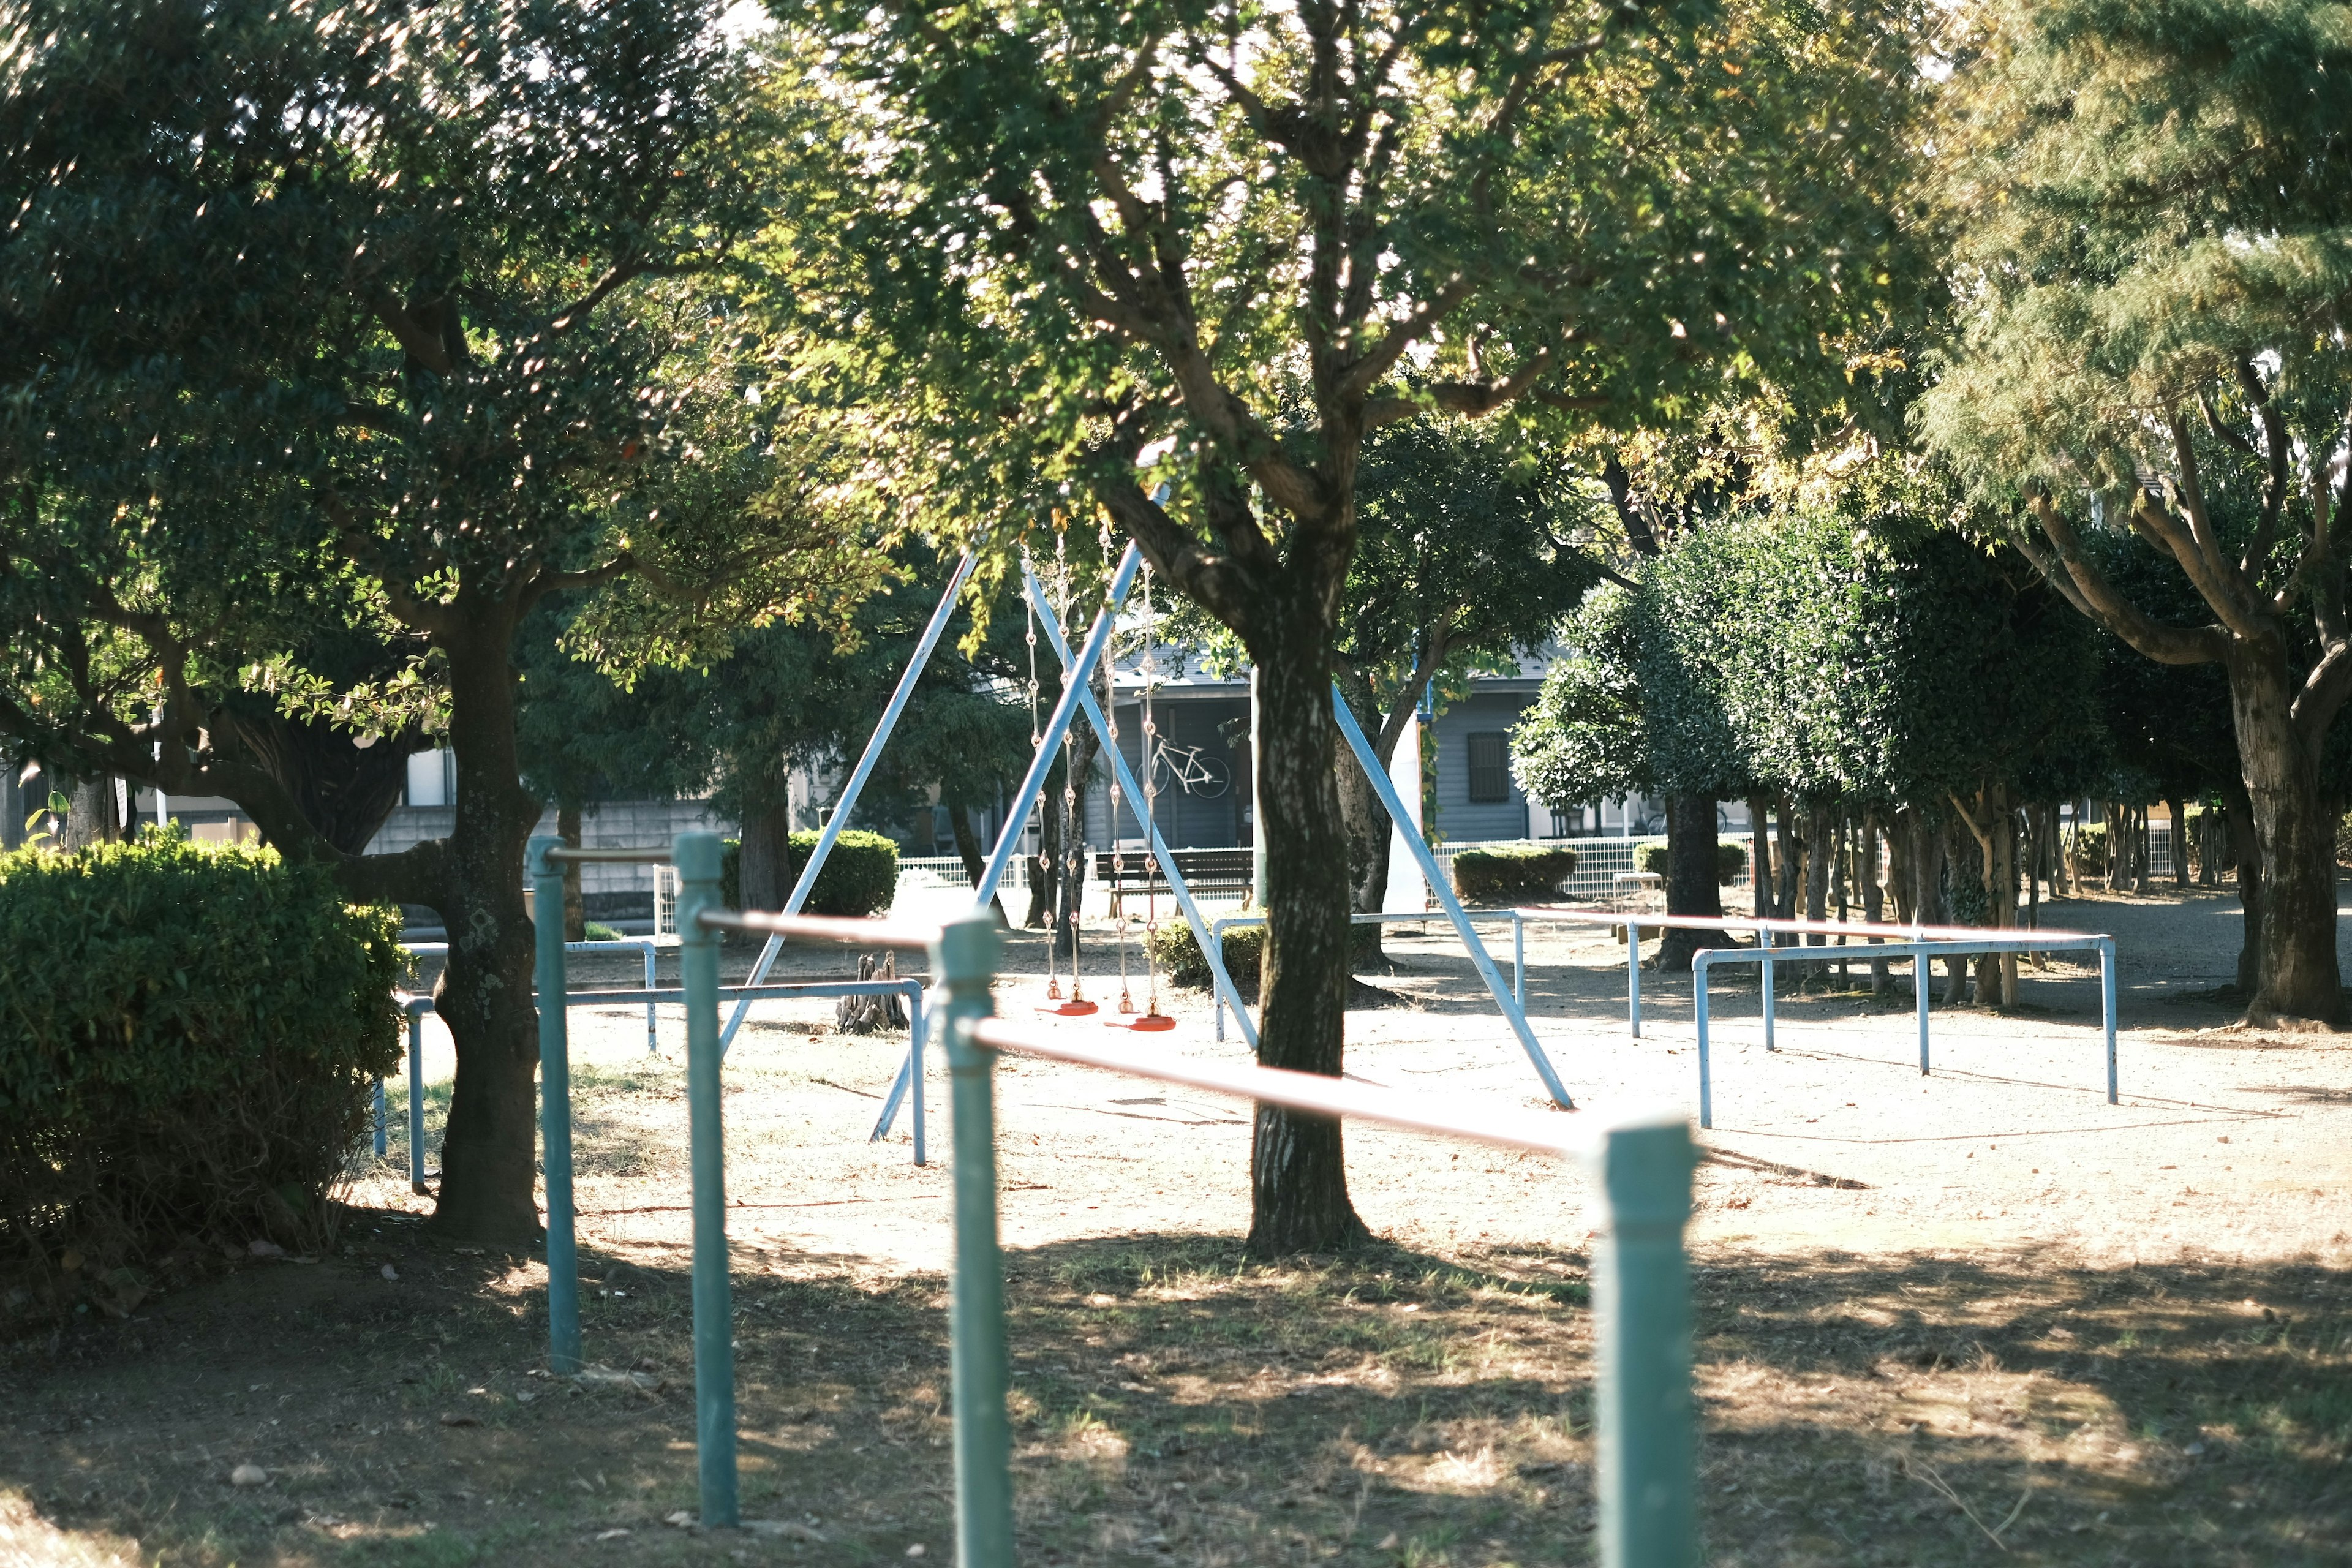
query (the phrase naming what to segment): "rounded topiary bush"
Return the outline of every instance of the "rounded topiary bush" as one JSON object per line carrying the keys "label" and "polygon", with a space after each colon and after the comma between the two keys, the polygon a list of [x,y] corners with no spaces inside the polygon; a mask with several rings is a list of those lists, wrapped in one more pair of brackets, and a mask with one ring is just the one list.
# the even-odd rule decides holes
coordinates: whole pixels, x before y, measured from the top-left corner
{"label": "rounded topiary bush", "polygon": [[[895,841],[882,834],[850,829],[842,831],[826,859],[802,912],[847,918],[864,918],[887,910],[894,900],[898,876],[898,849]],[[729,837],[722,846],[722,899],[728,909],[740,909],[740,840]],[[788,879],[795,879],[814,851],[821,835],[814,830],[793,832],[789,840]]]}
{"label": "rounded topiary bush", "polygon": [[[1180,918],[1160,926],[1150,939],[1151,951],[1162,973],[1176,985],[1204,990],[1212,987],[1212,973],[1188,922]],[[1253,989],[1259,982],[1265,939],[1264,925],[1235,927],[1223,933],[1223,958],[1228,973],[1237,988]]]}
{"label": "rounded topiary bush", "polygon": [[391,994],[401,970],[397,910],[347,905],[328,870],[256,847],[200,846],[152,832],[139,842],[58,854],[26,849],[0,857],[0,1268],[17,1277],[5,1298],[18,1311],[80,1300],[123,1312],[152,1286],[145,1270],[160,1254],[189,1244],[315,1250],[332,1237],[335,1189],[370,1126],[373,1084],[399,1063],[401,1019]]}
{"label": "rounded topiary bush", "polygon": [[[1737,842],[1718,841],[1717,848],[1717,884],[1727,886],[1736,881],[1748,865],[1748,851]],[[1669,847],[1663,843],[1641,845],[1636,853],[1636,869],[1666,877],[1669,873],[1670,858]]]}
{"label": "rounded topiary bush", "polygon": [[1453,858],[1452,873],[1456,894],[1466,902],[1495,903],[1557,897],[1577,867],[1576,852],[1560,847],[1528,845],[1464,850]]}

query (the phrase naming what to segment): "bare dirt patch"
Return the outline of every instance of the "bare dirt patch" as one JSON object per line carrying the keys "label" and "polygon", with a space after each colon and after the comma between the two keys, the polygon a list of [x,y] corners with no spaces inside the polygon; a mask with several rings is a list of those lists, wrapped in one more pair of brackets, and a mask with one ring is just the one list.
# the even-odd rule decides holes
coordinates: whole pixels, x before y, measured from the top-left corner
{"label": "bare dirt patch", "polygon": [[[2352,1528],[2352,1285],[2340,1199],[2352,1158],[2348,1044],[2228,1029],[2235,905],[2202,898],[2062,904],[2048,923],[2115,931],[2123,942],[2123,1104],[2105,1105],[2093,981],[2077,970],[2030,980],[2016,1014],[1936,1011],[1936,1076],[1919,1078],[1908,998],[1817,992],[1783,1001],[1779,1054],[1760,1049],[1751,984],[1717,1000],[1717,1112],[1693,1234],[1708,1558],[1718,1564],[2341,1563]],[[14,1346],[0,1371],[0,1563],[895,1563],[951,1555],[944,1312],[945,1166],[914,1167],[906,1134],[864,1142],[904,1041],[838,1035],[818,1003],[764,1007],[729,1066],[745,1510],[762,1530],[707,1534],[664,1521],[694,1503],[679,1022],[664,1018],[662,1056],[646,1057],[641,1009],[574,1013],[587,1353],[626,1376],[587,1386],[544,1376],[540,1265],[436,1243],[407,1191],[395,1083],[393,1158],[362,1175],[346,1251],[313,1263],[257,1262],[136,1310]],[[1592,1556],[1586,1193],[1580,1174],[1537,1161],[1360,1129],[1349,1135],[1351,1181],[1381,1248],[1267,1268],[1245,1261],[1247,1115],[1206,1096],[1021,1061],[1003,1069],[1001,1140],[1024,1557],[1043,1563],[1538,1564]],[[1622,950],[1547,935],[1530,944],[1536,1026],[1587,1115],[1696,1096],[1687,982],[1645,974],[1646,1038],[1624,1037]],[[1355,1016],[1350,1070],[1377,1081],[1520,1107],[1540,1100],[1535,1078],[1451,943],[1404,935],[1380,985],[1414,1002]],[[1163,1048],[1215,1055],[1203,1003],[1186,994]],[[1099,952],[1088,986],[1117,997],[1111,954]],[[1003,988],[1007,1013],[1037,1000],[1025,981]],[[1013,965],[1043,971],[1032,939],[1016,937]],[[635,984],[625,957],[590,983]],[[446,1095],[446,1036],[427,1056]]]}

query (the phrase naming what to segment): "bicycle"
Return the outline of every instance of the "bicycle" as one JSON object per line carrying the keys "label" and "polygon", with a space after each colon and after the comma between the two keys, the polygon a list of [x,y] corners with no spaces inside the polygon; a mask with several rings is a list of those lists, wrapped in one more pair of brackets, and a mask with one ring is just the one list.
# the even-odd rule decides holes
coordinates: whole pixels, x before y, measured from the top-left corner
{"label": "bicycle", "polygon": [[1182,792],[1204,799],[1215,799],[1224,795],[1230,784],[1230,773],[1225,763],[1212,756],[1204,755],[1201,748],[1178,746],[1161,742],[1154,753],[1153,765],[1155,772],[1165,773]]}

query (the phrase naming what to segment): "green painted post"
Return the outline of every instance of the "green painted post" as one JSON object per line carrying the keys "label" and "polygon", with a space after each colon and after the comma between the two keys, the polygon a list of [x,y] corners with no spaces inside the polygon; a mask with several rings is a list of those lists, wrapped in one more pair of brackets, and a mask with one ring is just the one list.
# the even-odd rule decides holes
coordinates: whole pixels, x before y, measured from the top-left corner
{"label": "green painted post", "polygon": [[720,838],[708,832],[677,835],[672,858],[680,878],[677,911],[687,1017],[693,1254],[691,1282],[701,1524],[707,1528],[735,1528],[739,1520],[730,1254],[726,1234],[719,1007],[719,935],[698,920],[703,910],[720,908]]}
{"label": "green painted post", "polygon": [[1699,1561],[1696,1504],[1696,1448],[1692,1384],[1692,1316],[1684,1232],[1689,1215],[1696,1152],[1685,1121],[1678,1117],[1617,1125],[1605,1132],[1592,1163],[1604,1207],[1605,1231],[1593,1267],[1598,1360],[1600,1556],[1603,1568],[1695,1568]]}
{"label": "green painted post", "polygon": [[562,844],[559,837],[533,837],[527,846],[527,862],[534,879],[535,981],[541,1061],[541,1118],[547,1210],[545,1247],[551,1370],[559,1376],[577,1373],[583,1366],[579,1313],[566,1005],[567,977],[562,918],[563,877],[562,868],[547,858],[547,851]]}
{"label": "green painted post", "polygon": [[943,1028],[951,1079],[955,1252],[951,1310],[951,1339],[958,1568],[1011,1568],[1013,1559],[1007,1395],[1009,1381],[993,1138],[992,1071],[995,1053],[972,1046],[966,1033],[971,1021],[992,1015],[992,981],[998,943],[992,917],[976,916],[947,924],[931,947],[931,966],[943,999]]}

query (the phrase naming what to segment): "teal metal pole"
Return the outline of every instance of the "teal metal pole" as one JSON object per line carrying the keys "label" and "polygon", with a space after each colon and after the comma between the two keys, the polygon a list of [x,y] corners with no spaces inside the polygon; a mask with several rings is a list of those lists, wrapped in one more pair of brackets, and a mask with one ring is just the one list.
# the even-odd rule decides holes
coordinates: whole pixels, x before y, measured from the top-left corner
{"label": "teal metal pole", "polygon": [[1629,915],[1626,924],[1629,1027],[1630,1036],[1635,1039],[1641,1037],[1640,946],[1639,927]]}
{"label": "teal metal pole", "polygon": [[545,1247],[551,1371],[562,1376],[582,1370],[582,1338],[579,1315],[568,1051],[562,869],[546,856],[563,841],[553,837],[533,837],[527,845],[527,861],[534,879],[535,978],[541,1063],[541,1110],[543,1171],[547,1203]]}
{"label": "teal metal pole", "polygon": [[721,840],[712,833],[677,835],[672,854],[680,882],[677,914],[687,1016],[692,1224],[691,1290],[696,1390],[696,1423],[701,1520],[704,1528],[735,1528],[739,1519],[730,1257],[725,1226],[724,1158],[720,1072],[723,1054],[719,1022],[719,937],[699,922],[702,911],[720,907]]}
{"label": "teal metal pole", "polygon": [[1695,1568],[1699,1562],[1696,1502],[1696,1450],[1692,1379],[1692,1315],[1684,1231],[1689,1216],[1696,1152],[1686,1121],[1677,1118],[1618,1125],[1603,1134],[1593,1160],[1606,1220],[1593,1270],[1597,1327],[1600,1533],[1600,1560],[1604,1568]]}
{"label": "teal metal pole", "polygon": [[1710,1054],[1709,976],[1711,968],[1709,950],[1702,950],[1693,956],[1694,1011],[1699,1079],[1700,1125],[1703,1129],[1712,1129]]}
{"label": "teal metal pole", "polygon": [[412,1000],[407,1005],[409,1101],[408,1106],[408,1134],[412,1193],[421,1195],[427,1194],[425,1145],[425,1089],[423,1056],[423,1013],[433,1010],[434,1003],[428,996]]}
{"label": "teal metal pole", "polygon": [[946,925],[930,951],[951,1078],[955,1251],[950,1309],[958,1568],[1010,1568],[1013,1562],[1009,1426],[1006,1410],[1008,1365],[993,1138],[992,1053],[971,1043],[970,1026],[993,1013],[991,987],[998,943],[992,915],[977,914]]}

